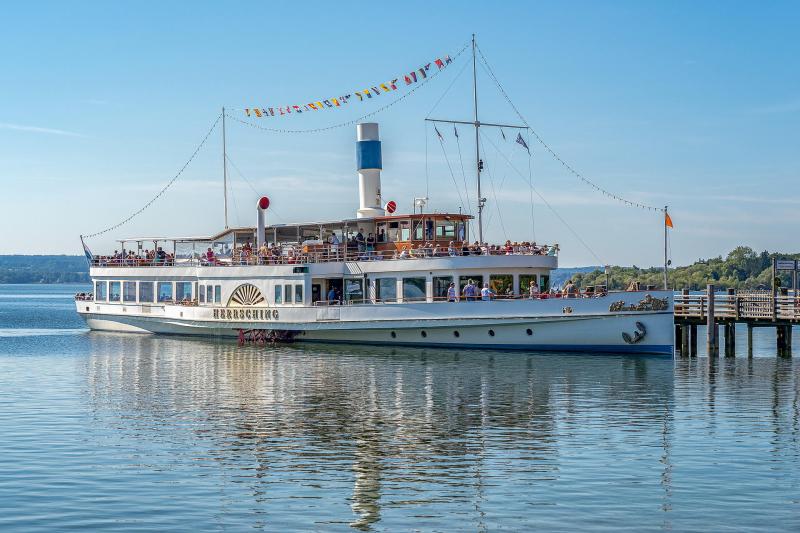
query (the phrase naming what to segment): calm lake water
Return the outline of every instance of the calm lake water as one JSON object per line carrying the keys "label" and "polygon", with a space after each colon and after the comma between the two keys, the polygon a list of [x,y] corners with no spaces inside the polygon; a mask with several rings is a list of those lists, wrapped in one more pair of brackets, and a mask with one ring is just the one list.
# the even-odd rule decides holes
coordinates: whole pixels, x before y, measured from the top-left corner
{"label": "calm lake water", "polygon": [[152,336],[88,333],[74,311],[71,294],[85,288],[66,286],[0,286],[0,531],[109,530],[313,530],[438,531],[551,530],[800,531],[800,366],[795,359],[776,359],[772,331],[756,330],[756,358],[686,359],[409,349],[282,346],[277,348],[238,347],[235,343]]}

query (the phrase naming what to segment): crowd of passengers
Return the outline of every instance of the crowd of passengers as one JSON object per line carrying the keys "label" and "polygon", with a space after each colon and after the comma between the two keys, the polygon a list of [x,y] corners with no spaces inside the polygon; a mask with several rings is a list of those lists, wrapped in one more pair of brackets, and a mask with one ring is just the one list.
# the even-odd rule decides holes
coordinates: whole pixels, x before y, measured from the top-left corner
{"label": "crowd of passengers", "polygon": [[497,293],[488,283],[484,283],[480,290],[473,280],[469,279],[466,285],[459,292],[454,281],[450,283],[446,293],[447,302],[470,301],[490,301],[496,299],[518,299],[522,298],[535,299],[562,298],[588,298],[605,296],[607,292],[605,287],[601,286],[596,287],[591,286],[582,291],[570,280],[560,290],[555,288],[542,291],[536,282],[532,280],[527,288],[520,287],[520,294],[515,294],[512,287],[508,287],[505,292]]}
{"label": "crowd of passengers", "polygon": [[[361,231],[344,244],[340,243],[336,233],[332,234],[320,250],[304,252],[303,247],[290,244],[281,246],[265,243],[256,249],[250,241],[240,248],[234,248],[231,258],[231,263],[240,265],[259,264],[288,264],[345,259],[365,261],[391,259],[415,259],[435,257],[461,256],[502,255],[555,255],[558,250],[557,245],[551,246],[527,242],[522,243],[507,241],[502,245],[498,245],[450,241],[446,247],[435,242],[428,242],[413,244],[401,250],[383,251],[376,250],[376,240],[371,233],[365,238]],[[202,262],[207,265],[220,265],[222,261],[209,246],[201,258]]]}
{"label": "crowd of passengers", "polygon": [[[493,245],[486,243],[459,241],[449,241],[447,246],[434,241],[421,242],[400,250],[384,251],[376,250],[376,245],[386,241],[380,233],[377,237],[371,233],[365,237],[362,229],[356,234],[342,243],[336,233],[332,233],[324,244],[310,252],[304,252],[304,247],[292,244],[283,245],[263,244],[257,248],[250,241],[240,247],[234,247],[229,260],[221,258],[209,247],[200,257],[201,262],[206,266],[228,264],[240,265],[263,264],[291,264],[322,261],[351,260],[418,259],[422,258],[456,256],[505,255],[556,255],[559,246],[538,245],[534,242],[513,242],[508,240],[502,245]],[[116,250],[111,256],[94,256],[94,264],[100,266],[170,266],[174,264],[175,257],[158,247],[154,250],[120,252]]]}
{"label": "crowd of passengers", "polygon": [[115,250],[113,254],[109,256],[94,256],[93,261],[97,266],[170,266],[174,264],[174,256],[164,251],[162,247],[158,247],[154,250],[148,250],[146,249],[136,253],[132,251],[122,252]]}

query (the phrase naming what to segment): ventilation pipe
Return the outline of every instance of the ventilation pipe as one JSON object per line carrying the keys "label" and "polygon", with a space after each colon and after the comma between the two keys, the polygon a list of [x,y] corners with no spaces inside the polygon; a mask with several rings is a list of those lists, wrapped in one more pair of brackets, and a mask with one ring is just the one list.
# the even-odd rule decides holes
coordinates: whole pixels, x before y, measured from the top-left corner
{"label": "ventilation pipe", "polygon": [[382,167],[381,144],[379,137],[379,127],[377,123],[362,123],[357,125],[357,141],[356,145],[357,169],[359,176],[359,208],[357,212],[357,218],[371,218],[385,215],[381,200],[380,176]]}
{"label": "ventilation pipe", "polygon": [[269,198],[265,196],[259,199],[257,206],[257,222],[256,245],[256,249],[258,249],[266,242],[265,229],[265,213],[270,203]]}

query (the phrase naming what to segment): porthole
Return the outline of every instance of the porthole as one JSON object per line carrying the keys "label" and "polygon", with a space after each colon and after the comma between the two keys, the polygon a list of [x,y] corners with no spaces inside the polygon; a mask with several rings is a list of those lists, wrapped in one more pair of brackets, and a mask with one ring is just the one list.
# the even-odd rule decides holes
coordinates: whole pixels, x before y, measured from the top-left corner
{"label": "porthole", "polygon": [[526,328],[526,332],[528,336],[531,336],[533,333],[532,329],[528,328],[527,330]]}
{"label": "porthole", "polygon": [[457,338],[460,337],[460,335],[459,331],[453,331],[454,338],[455,337]]}
{"label": "porthole", "polygon": [[421,331],[421,336],[424,338],[428,337],[427,336],[427,335],[426,331],[422,330],[424,331]]}
{"label": "porthole", "polygon": [[495,336],[495,331],[491,329],[489,331],[488,329],[488,334],[493,337]]}
{"label": "porthole", "polygon": [[391,338],[396,338],[396,332],[392,331],[390,334]]}

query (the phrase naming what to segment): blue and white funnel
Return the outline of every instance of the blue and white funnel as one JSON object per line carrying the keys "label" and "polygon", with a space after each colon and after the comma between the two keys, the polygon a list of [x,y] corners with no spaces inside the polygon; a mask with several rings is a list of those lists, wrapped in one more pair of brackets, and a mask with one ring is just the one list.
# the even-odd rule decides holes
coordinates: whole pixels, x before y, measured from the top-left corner
{"label": "blue and white funnel", "polygon": [[380,176],[382,167],[381,144],[379,137],[379,128],[377,123],[363,123],[357,125],[357,138],[356,149],[357,169],[359,176],[359,190],[360,206],[357,212],[357,218],[370,218],[385,215],[381,200],[381,187]]}

